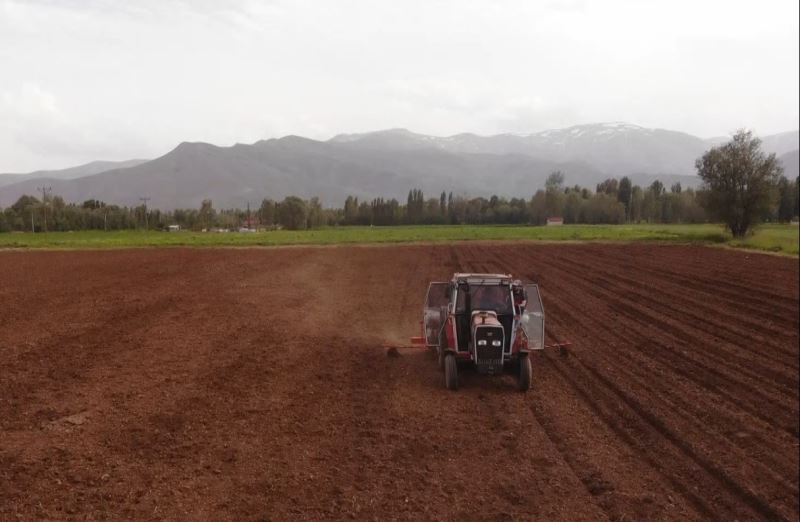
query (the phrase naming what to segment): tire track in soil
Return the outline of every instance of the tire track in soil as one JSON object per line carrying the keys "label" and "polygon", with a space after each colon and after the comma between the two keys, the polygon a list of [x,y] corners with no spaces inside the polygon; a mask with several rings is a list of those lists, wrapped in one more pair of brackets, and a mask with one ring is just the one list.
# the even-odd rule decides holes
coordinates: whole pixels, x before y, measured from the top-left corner
{"label": "tire track in soil", "polygon": [[[659,260],[659,264],[652,268],[648,268],[648,259],[637,258],[638,265],[631,267],[655,279],[666,279],[673,282],[676,286],[692,290],[698,290],[713,298],[721,298],[727,301],[728,306],[748,310],[753,316],[768,317],[774,317],[779,322],[791,321],[794,325],[798,326],[798,318],[793,312],[797,299],[797,295],[791,296],[773,292],[778,288],[773,288],[768,291],[734,283],[731,279],[740,279],[741,272],[733,272],[729,278],[725,279],[714,278],[694,267],[692,276],[669,269],[679,263],[684,259],[673,255],[666,259],[661,256],[656,256]],[[615,259],[620,259],[613,253],[607,253]],[[780,281],[780,277],[774,277],[771,281]],[[651,247],[663,249],[668,247]]]}
{"label": "tire track in soil", "polygon": [[[609,302],[614,303],[614,310],[621,313],[630,320],[640,324],[642,328],[650,329],[655,324],[661,326],[661,331],[670,331],[671,327],[656,317],[650,316],[647,321],[643,321],[636,309],[620,304],[614,293],[598,293],[596,288],[578,278],[573,278],[572,281],[577,281],[585,290],[584,295],[592,295],[596,297],[600,306]],[[678,354],[675,359],[666,359],[666,363],[673,366],[677,363],[685,368],[678,367],[674,369],[694,380],[701,386],[708,387],[710,376],[712,382],[725,382],[725,377],[712,365],[707,365],[694,360],[694,365],[686,365],[686,360],[697,356],[694,352]],[[752,414],[762,417],[765,421],[775,424],[774,414],[763,412],[764,404],[775,402],[774,398],[764,396],[758,387],[754,385],[748,388],[748,400],[755,396],[761,398],[750,410]],[[671,345],[650,341],[652,335],[639,335],[639,342],[653,344],[659,347],[659,351],[647,351],[637,350],[635,354],[653,358],[660,358],[664,363],[663,354],[674,352],[673,344],[681,344],[676,338]],[[793,434],[797,431],[789,420],[784,424],[776,424],[778,428]],[[609,330],[607,333],[615,336],[622,345],[626,346],[626,338],[616,334],[614,330]],[[691,377],[698,364],[706,374],[700,377]],[[564,270],[559,277],[563,279],[572,277],[570,272]],[[723,388],[717,386],[709,391],[726,394]],[[731,398],[736,404],[742,401],[741,397]],[[606,326],[597,321],[598,330]],[[561,288],[559,292],[568,293],[567,289]],[[748,386],[739,381],[736,386]]]}
{"label": "tire track in soil", "polygon": [[[741,414],[732,409],[736,404],[735,399],[715,385],[705,387],[723,400],[730,399],[728,407],[724,408],[717,404],[711,406],[695,405],[691,402],[682,402],[687,413],[682,415],[689,419],[705,417],[708,410],[723,411],[737,419]],[[734,442],[744,451],[752,451],[757,448],[756,452],[761,452],[761,443],[771,446],[777,450],[794,443],[790,440],[775,441],[771,440],[764,440],[760,436],[748,434],[748,439],[733,438]],[[746,419],[733,422],[719,416],[713,419],[717,427],[717,432],[724,436],[741,432],[741,426],[751,424],[753,419]],[[786,468],[793,469],[796,463],[777,457],[778,451],[774,460],[771,455],[761,456],[761,458],[777,468]],[[580,320],[571,315],[569,311],[557,307],[551,304],[550,308],[555,309],[559,320],[565,320],[565,324],[571,325],[580,324]],[[771,434],[772,427],[769,416],[763,419],[764,433]],[[631,382],[647,383],[642,378],[630,376]],[[691,376],[673,368],[681,377],[685,377],[691,380]],[[665,396],[672,396],[671,389],[660,391]],[[786,475],[791,477],[791,471]],[[614,361],[607,361],[608,365]]]}
{"label": "tire track in soil", "polygon": [[[569,379],[567,375],[560,371],[559,375],[587,404],[604,422],[611,431],[636,453],[645,456],[645,462],[655,471],[667,479],[677,492],[685,498],[690,506],[699,512],[707,515],[710,511],[706,503],[687,489],[677,480],[671,476],[663,474],[661,467],[657,465],[655,461],[649,458],[651,448],[638,446],[635,442],[635,438],[630,435],[615,421],[613,416],[604,415],[592,399],[596,399],[596,394],[591,395],[583,392],[573,380]],[[563,458],[569,462],[575,474],[579,477],[589,493],[594,494],[593,487],[600,487],[600,490],[607,489],[613,490],[617,488],[616,483],[605,484],[601,481],[598,485],[591,481],[594,477],[576,472],[581,467],[587,467],[593,469],[598,467],[585,461],[578,463],[574,455],[580,455],[580,446],[572,446],[567,452],[567,445],[562,445],[559,449]],[[547,277],[540,274],[533,274],[529,276],[525,268],[517,268],[515,272],[509,268],[509,261],[500,252],[494,252],[490,255],[497,261],[498,265],[494,265],[494,269],[514,273],[538,282],[544,291]],[[616,507],[607,506],[607,514],[611,515]],[[549,434],[554,439],[556,434]],[[551,306],[546,304],[546,310]],[[537,418],[541,424],[541,419]]]}
{"label": "tire track in soil", "polygon": [[[672,337],[672,343],[680,345],[697,340],[685,331],[681,336],[676,336],[675,331],[681,332],[682,330],[679,324],[669,322],[662,319],[660,315],[647,312],[643,313],[635,306],[635,302],[623,299],[617,299],[612,296],[618,295],[601,285],[590,286],[584,285],[588,292],[600,302],[610,303],[610,308],[630,320],[640,324],[642,328],[656,328]],[[707,357],[706,351],[697,352],[692,351],[681,354],[685,357],[676,361],[690,360],[695,365],[699,365],[704,370],[717,376],[721,375],[717,367],[730,367],[733,371],[743,374],[751,380],[759,379],[759,375],[755,372],[734,364],[726,364],[724,358],[711,355],[711,364],[706,364],[701,359]],[[748,385],[747,381],[739,381],[740,386],[749,386],[749,391],[756,396],[761,396],[762,392],[757,384]],[[791,393],[783,386],[775,386],[775,393],[788,395]],[[663,350],[674,351],[671,345],[658,344]],[[762,396],[762,402],[768,398]],[[705,378],[697,382],[705,382]]]}
{"label": "tire track in soil", "polygon": [[[618,481],[610,484],[602,478],[603,474],[600,469],[608,470],[608,467],[595,466],[585,459],[580,460],[575,456],[581,453],[580,448],[570,448],[564,443],[565,438],[556,432],[548,421],[539,414],[534,406],[529,404],[529,408],[548,438],[558,451],[560,456],[568,465],[573,475],[580,480],[587,494],[593,497],[616,489]],[[496,262],[488,263],[476,263],[472,261],[462,261],[463,271],[510,272],[518,275],[526,272],[510,270],[507,264],[508,260],[496,251],[488,256]],[[641,506],[631,507],[631,502],[616,503],[606,500],[599,503],[608,517],[613,519],[619,517],[619,513],[632,509],[641,509]],[[684,491],[685,488],[678,487],[676,490],[683,493],[694,508],[705,514],[710,513],[709,509],[699,498]],[[632,439],[613,423],[609,424],[608,418],[603,418],[608,426],[633,449],[638,450],[632,443]],[[479,259],[485,259],[487,254],[476,249],[470,253]],[[575,384],[561,374],[562,379],[575,389]],[[530,279],[539,282],[543,279],[541,275],[537,274]],[[584,472],[588,468],[591,472]],[[579,395],[585,399],[585,395]]]}
{"label": "tire track in soil", "polygon": [[[473,247],[469,249],[465,249],[465,256],[459,256],[459,271],[466,272],[505,272],[491,263],[477,261],[484,259],[483,251],[478,247]],[[582,486],[587,496],[591,498],[595,495],[587,485],[582,473],[573,466],[572,460],[565,455],[558,440],[552,437],[547,428],[535,414],[534,410],[531,410],[535,420],[544,432],[548,440],[555,448],[558,453],[560,459],[564,461],[569,468],[570,472],[579,482]],[[600,505],[601,508],[608,514],[604,507]]]}
{"label": "tire track in soil", "polygon": [[[695,332],[703,300],[693,293],[686,316],[671,309],[681,282],[618,266],[627,283],[611,284],[616,259],[656,271],[661,264],[705,277],[713,270],[756,285],[763,295],[789,296],[772,281],[746,271],[771,266],[783,278],[798,281],[796,262],[750,259],[745,267],[734,266],[739,254],[687,247],[457,244],[453,245],[231,250],[149,250],[100,253],[14,253],[44,268],[52,258],[76,273],[53,290],[44,280],[8,279],[8,257],[0,256],[2,298],[36,294],[42,302],[42,317],[66,306],[65,316],[86,332],[83,344],[97,362],[72,385],[54,380],[48,392],[4,407],[10,423],[21,423],[23,412],[47,406],[58,393],[92,393],[106,414],[67,431],[14,431],[15,450],[0,446],[0,517],[19,511],[42,518],[273,518],[506,519],[797,518],[797,480],[779,482],[797,473],[797,458],[783,436],[749,411],[754,404],[747,388],[738,385],[743,358],[714,375],[694,368],[668,349],[647,354],[640,343],[650,337],[659,346],[683,341],[662,330],[681,320],[687,322],[682,335]],[[427,353],[402,349],[399,358],[388,358],[380,345],[386,337],[415,335],[426,282],[458,269],[501,271],[538,279],[543,289],[551,334],[580,341],[567,359],[543,353],[535,369],[533,394],[516,394],[511,375],[488,379],[464,370],[459,393],[442,390],[441,375]],[[75,308],[65,296],[88,288],[109,300],[126,294],[136,313],[115,315],[116,328],[133,341],[148,339],[119,352],[99,347],[111,339],[98,310]],[[564,255],[596,259],[605,287],[589,287],[568,268],[550,264]],[[23,320],[19,332],[0,331],[0,344],[14,342],[12,351],[0,349],[0,368],[26,349],[26,340],[42,337]],[[669,292],[665,305],[617,295],[647,277]],[[623,332],[615,328],[608,299],[627,306],[630,316],[667,314],[658,325],[633,321]],[[733,439],[710,454],[706,447],[734,423],[749,419],[749,439]],[[797,399],[767,391],[776,403],[763,405],[765,415],[780,418],[798,410]],[[788,333],[795,324],[796,301],[783,300],[778,314],[762,314]],[[747,369],[756,377],[780,371],[796,382],[777,361],[769,360]],[[731,299],[710,298],[725,311],[720,327],[740,313]],[[36,382],[37,368],[13,367],[18,383]],[[61,363],[79,374],[91,361],[66,357]],[[140,292],[144,282],[162,274],[146,300]],[[64,325],[55,320],[49,332],[57,340]],[[742,486],[743,475],[756,482],[753,491]],[[779,472],[773,480],[762,472],[765,465]],[[749,300],[748,311],[768,305]],[[554,296],[559,292],[570,301],[568,308]],[[126,263],[124,286],[115,286]],[[741,463],[719,454],[727,448]],[[4,423],[0,440],[9,441]]]}
{"label": "tire track in soil", "polygon": [[[669,245],[652,245],[648,247],[649,255],[642,255],[643,249],[636,246],[638,250],[630,256],[630,245],[621,247],[612,252],[603,252],[603,257],[612,260],[627,259],[628,261],[635,260],[638,267],[660,270],[684,278],[722,287],[735,286],[731,293],[734,298],[750,295],[751,290],[755,290],[770,300],[772,295],[782,297],[790,312],[798,295],[798,289],[781,283],[798,277],[793,267],[785,262],[787,258],[776,257],[755,252],[731,251],[722,251],[708,252],[706,247],[699,246],[689,247],[682,250]],[[711,289],[710,294],[715,294]]]}
{"label": "tire track in soil", "polygon": [[[665,470],[661,461],[674,457],[657,450],[658,456],[653,456],[653,445],[638,441],[645,436],[629,425],[629,421],[623,424],[620,419],[630,419],[630,413],[623,415],[618,411],[613,413],[613,400],[604,402],[602,394],[591,390],[585,383],[589,381],[572,378],[569,369],[564,369],[548,355],[544,355],[543,359],[556,373],[560,379],[580,400],[585,408],[591,411],[616,438],[621,440],[624,444],[640,461],[636,467],[638,471],[646,475],[657,474],[662,481],[668,483],[674,492],[686,500],[686,504],[680,505],[681,517],[699,518],[704,517],[713,518],[714,513],[708,503],[688,488],[680,479],[684,478]],[[577,443],[571,440],[562,444],[562,454],[575,461],[575,468],[601,469],[610,469],[595,464],[591,458],[579,459],[584,444],[590,444],[589,439]],[[618,489],[620,484],[624,479],[617,472],[613,483],[598,479],[591,473],[584,478],[592,494],[601,494]],[[611,499],[608,510],[617,519],[624,519],[625,511],[630,503],[623,500],[619,505]],[[675,506],[677,502],[667,493],[661,500],[669,506],[661,506],[662,511]],[[552,408],[541,414],[542,418],[553,418],[555,413]],[[694,515],[690,517],[690,510],[694,511]],[[579,435],[578,439],[587,439]],[[646,465],[646,469],[642,469],[642,464]],[[613,444],[620,444],[616,439]],[[567,434],[564,439],[569,440]]]}
{"label": "tire track in soil", "polygon": [[[698,411],[697,414],[698,416],[702,416],[703,415],[702,411]],[[781,448],[781,446],[779,445],[775,447],[777,448]],[[779,464],[784,465],[786,464],[782,462]],[[794,465],[796,468],[796,462],[795,460]],[[668,390],[664,393],[668,393],[670,391]],[[752,446],[751,448],[749,448],[747,449],[753,450]],[[793,475],[789,474],[788,476],[790,477]],[[668,408],[666,411],[670,411]],[[788,442],[791,444],[791,441]],[[784,445],[783,447],[785,447],[785,442]],[[796,488],[796,484],[794,487]]]}
{"label": "tire track in soil", "polygon": [[[706,431],[713,428],[715,434],[724,441],[723,447],[731,442],[741,450],[756,457],[771,468],[792,470],[797,463],[779,456],[781,451],[787,445],[786,436],[782,437],[775,434],[767,419],[761,423],[764,427],[760,430],[755,430],[751,426],[759,426],[758,422],[749,417],[745,417],[735,409],[735,403],[721,404],[717,400],[705,401],[700,394],[695,401],[685,400],[675,396],[671,389],[662,387],[657,396],[659,401],[664,403],[671,413],[679,417],[685,422],[695,422],[697,428]],[[776,449],[774,454],[763,452],[767,446]],[[694,419],[704,418],[705,425],[698,425]],[[670,408],[670,404],[677,403],[683,406],[679,409]],[[647,380],[637,379],[640,385],[647,386]],[[708,411],[715,411],[716,415],[709,418]],[[728,398],[727,394],[717,392],[716,395]],[[744,426],[750,426],[751,428],[742,432]],[[767,439],[762,438],[758,433],[764,433]],[[720,389],[709,386],[710,391]],[[787,472],[784,476],[791,477],[791,472]],[[793,444],[790,439],[787,444]]]}
{"label": "tire track in soil", "polygon": [[[582,365],[596,378],[604,385],[616,393],[625,403],[629,407],[641,417],[667,440],[680,450],[696,464],[718,481],[761,516],[774,520],[785,519],[781,512],[774,508],[762,498],[740,483],[728,473],[705,456],[697,452],[691,445],[687,443],[676,433],[668,427],[664,420],[652,413],[631,395],[625,392],[594,368],[590,366]],[[579,364],[581,359],[576,358]]]}
{"label": "tire track in soil", "polygon": [[[746,498],[749,504],[755,506],[759,509],[763,509],[764,505],[758,505],[759,499],[752,496],[746,496],[749,494],[740,487],[737,490],[737,494],[738,493]],[[728,480],[724,475],[722,479],[728,483],[729,487],[736,489],[738,485],[735,482]]]}
{"label": "tire track in soil", "polygon": [[[559,257],[559,262],[569,264],[580,270],[593,270],[593,279],[602,283],[610,290],[623,295],[635,295],[639,300],[648,301],[650,309],[657,311],[668,310],[671,316],[677,316],[690,321],[684,321],[711,335],[724,339],[735,345],[736,341],[743,338],[759,345],[766,345],[781,352],[788,357],[782,359],[774,358],[769,354],[759,353],[762,357],[783,365],[796,372],[798,363],[791,350],[785,349],[787,343],[791,344],[798,339],[796,332],[778,331],[747,316],[729,314],[717,303],[711,307],[708,300],[701,302],[688,296],[685,292],[678,294],[671,291],[657,280],[651,279],[646,285],[640,281],[591,266],[577,262],[573,258]],[[656,292],[672,301],[681,303],[681,308],[669,305],[667,301],[659,301],[642,292],[645,291]],[[766,339],[762,336],[771,334],[782,337],[784,342],[780,343],[770,337]],[[758,337],[749,333],[753,330],[763,335]],[[725,320],[722,324],[714,319],[715,316]],[[707,325],[712,325],[714,330],[702,329]],[[747,326],[743,329],[740,325]],[[726,333],[731,331],[733,335]]]}
{"label": "tire track in soil", "polygon": [[[797,428],[792,424],[793,420],[786,410],[774,412],[765,411],[764,404],[780,403],[780,395],[785,399],[790,398],[791,393],[781,387],[774,386],[773,396],[777,391],[778,397],[764,395],[767,391],[757,385],[760,380],[758,375],[731,364],[717,364],[714,360],[709,364],[705,363],[702,357],[706,352],[686,351],[679,353],[674,346],[682,346],[686,339],[673,338],[669,344],[652,341],[650,335],[642,333],[637,338],[640,346],[652,345],[659,350],[638,350],[635,354],[644,356],[652,360],[658,360],[703,387],[727,397],[732,404],[742,406],[742,400],[751,405],[746,408],[751,414],[796,437]],[[610,308],[646,331],[656,329],[661,332],[673,332],[673,325],[662,320],[657,316],[646,314],[646,321],[638,309],[611,299]],[[745,399],[732,395],[724,385],[729,379],[719,368],[731,368],[736,373],[744,373],[749,379],[744,381],[737,377],[733,379],[737,386],[746,388],[748,392]],[[609,293],[598,292],[593,288],[586,293],[596,296],[598,300],[608,302]],[[624,347],[626,339],[620,336],[615,336]]]}
{"label": "tire track in soil", "polygon": [[[680,288],[702,302],[707,299],[713,302],[721,301],[720,308],[735,312],[739,315],[760,318],[763,323],[778,327],[783,326],[786,332],[796,331],[800,320],[794,312],[798,298],[797,287],[797,274],[787,273],[774,264],[776,260],[770,256],[748,256],[750,258],[761,257],[764,265],[757,268],[767,274],[772,287],[762,291],[764,298],[753,298],[747,287],[736,285],[737,290],[731,290],[728,284],[733,280],[742,281],[746,271],[740,270],[730,275],[728,280],[714,279],[719,272],[714,266],[712,273],[707,266],[702,266],[691,275],[665,269],[680,264],[683,258],[672,255],[664,255],[662,271],[657,267],[649,268],[644,264],[635,267],[626,263],[623,267],[625,271],[641,271],[644,277]],[[775,302],[778,298],[786,300],[790,305],[780,314]],[[748,309],[747,302],[758,304],[758,308]],[[608,256],[612,261],[618,259],[619,254],[613,253]],[[749,258],[739,253],[738,258]],[[655,258],[663,257],[654,253]]]}

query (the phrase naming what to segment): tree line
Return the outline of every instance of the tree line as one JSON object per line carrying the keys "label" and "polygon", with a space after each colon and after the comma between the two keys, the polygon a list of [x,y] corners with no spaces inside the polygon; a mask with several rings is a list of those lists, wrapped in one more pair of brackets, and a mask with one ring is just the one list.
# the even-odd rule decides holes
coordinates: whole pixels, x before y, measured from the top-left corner
{"label": "tree line", "polygon": [[282,228],[294,230],[342,225],[380,226],[438,224],[544,224],[549,217],[561,217],[566,224],[699,223],[715,220],[725,222],[735,235],[743,235],[752,224],[760,221],[787,222],[798,216],[798,179],[787,180],[773,154],[768,156],[760,151],[760,140],[741,130],[730,143],[712,149],[697,161],[698,174],[704,183],[700,189],[684,188],[677,182],[668,188],[658,179],[645,187],[634,185],[628,177],[606,179],[593,188],[566,185],[566,173],[557,170],[549,175],[544,186],[529,198],[472,197],[446,192],[427,199],[420,188],[411,189],[405,202],[381,198],[359,201],[358,197],[348,196],[341,208],[324,208],[318,198],[304,199],[291,195],[278,202],[267,198],[255,209],[215,209],[211,200],[204,200],[199,209],[156,210],[143,205],[132,207],[111,205],[93,199],[80,204],[67,203],[57,195],[41,200],[27,194],[0,213],[0,231],[59,231],[76,230],[165,229],[171,224],[194,230],[253,228]]}

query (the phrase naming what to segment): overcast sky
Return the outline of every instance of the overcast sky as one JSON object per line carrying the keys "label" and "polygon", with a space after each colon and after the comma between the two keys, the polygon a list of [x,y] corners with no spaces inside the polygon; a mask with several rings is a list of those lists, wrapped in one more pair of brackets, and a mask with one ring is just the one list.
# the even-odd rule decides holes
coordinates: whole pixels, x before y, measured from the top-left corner
{"label": "overcast sky", "polygon": [[71,166],[97,159],[151,158],[163,154],[182,141],[204,141],[224,145],[295,134],[324,140],[338,133],[401,127],[428,134],[527,132],[600,121],[622,121],[689,132],[703,137],[725,135],[742,126],[764,135],[798,128],[798,0],[645,1],[381,0],[185,0],[120,1],[104,0],[0,0],[0,173]]}

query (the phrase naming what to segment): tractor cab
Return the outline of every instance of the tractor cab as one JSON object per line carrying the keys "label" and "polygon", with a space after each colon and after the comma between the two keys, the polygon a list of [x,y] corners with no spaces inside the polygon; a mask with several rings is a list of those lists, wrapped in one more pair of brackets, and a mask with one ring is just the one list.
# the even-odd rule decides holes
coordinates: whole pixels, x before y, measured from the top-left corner
{"label": "tractor cab", "polygon": [[490,326],[485,322],[489,317],[491,326],[502,330],[502,336],[494,341],[500,341],[505,348],[510,347],[512,325],[514,317],[513,300],[511,290],[511,281],[510,276],[491,274],[456,274],[454,284],[455,296],[453,313],[456,323],[458,347],[459,352],[475,352],[477,347],[475,335],[478,327],[484,328]]}

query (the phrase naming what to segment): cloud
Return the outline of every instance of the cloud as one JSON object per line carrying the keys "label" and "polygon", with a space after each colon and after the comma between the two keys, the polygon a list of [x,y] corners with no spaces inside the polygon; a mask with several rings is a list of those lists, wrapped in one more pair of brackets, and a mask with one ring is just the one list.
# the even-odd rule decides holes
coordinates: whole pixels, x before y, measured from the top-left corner
{"label": "cloud", "polygon": [[81,117],[62,110],[55,95],[35,83],[24,83],[19,89],[0,91],[0,121],[4,122],[0,135],[0,143],[11,150],[20,158],[26,158],[31,161],[45,163],[49,160],[57,160],[62,167],[99,159],[113,159],[126,157],[132,147],[140,147],[144,145],[135,133],[119,122],[95,120],[86,120]]}
{"label": "cloud", "polygon": [[532,2],[521,0],[338,0],[129,0],[0,0],[0,171],[56,168],[97,158],[120,159],[157,156],[184,140],[231,144],[292,133],[323,139],[333,134],[402,126],[431,134],[525,132],[596,121],[629,120],[642,125],[682,130],[700,135],[719,135],[744,125],[768,134],[796,127],[798,116],[798,4],[796,0],[764,0],[755,8],[750,2],[714,0],[707,2],[610,0],[602,3],[579,0]]}

